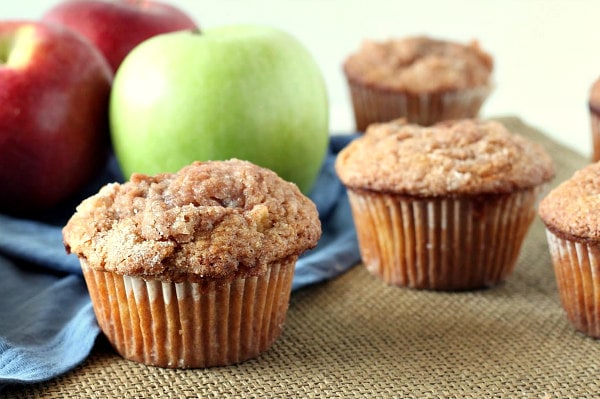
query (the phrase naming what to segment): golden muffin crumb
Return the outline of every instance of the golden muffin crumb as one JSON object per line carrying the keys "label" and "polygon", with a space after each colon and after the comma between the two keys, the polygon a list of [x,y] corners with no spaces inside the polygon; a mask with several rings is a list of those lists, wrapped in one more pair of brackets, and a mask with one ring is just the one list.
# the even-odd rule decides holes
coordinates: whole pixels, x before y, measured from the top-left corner
{"label": "golden muffin crumb", "polygon": [[182,278],[230,278],[242,275],[256,275],[264,273],[268,264],[294,256],[316,246],[321,234],[321,228],[316,207],[296,186],[281,179],[273,172],[245,161],[232,160],[226,161],[196,162],[173,174],[160,174],[153,177],[140,174],[133,174],[129,182],[108,184],[95,195],[82,202],[63,230],[66,250],[86,259],[90,267],[126,275],[149,276],[167,281],[176,281]]}
{"label": "golden muffin crumb", "polygon": [[349,56],[344,65],[344,72],[350,80],[382,88],[417,93],[462,89],[489,84],[493,66],[492,57],[481,49],[475,40],[467,45],[421,36],[402,39],[390,39],[379,42],[368,40],[364,41],[357,52]]}
{"label": "golden muffin crumb", "polygon": [[551,158],[540,145],[510,132],[499,122],[468,119],[442,122],[430,127],[408,124],[402,119],[390,122],[371,125],[363,136],[355,140],[341,151],[336,161],[336,171],[346,187],[417,196],[440,196],[460,194],[499,194],[532,187],[550,181],[555,174]]}
{"label": "golden muffin crumb", "polygon": [[540,217],[548,229],[558,236],[572,240],[591,240],[596,241],[600,240],[600,163],[593,163],[580,170],[575,172],[571,178],[563,182],[549,193],[540,203],[539,208]]}

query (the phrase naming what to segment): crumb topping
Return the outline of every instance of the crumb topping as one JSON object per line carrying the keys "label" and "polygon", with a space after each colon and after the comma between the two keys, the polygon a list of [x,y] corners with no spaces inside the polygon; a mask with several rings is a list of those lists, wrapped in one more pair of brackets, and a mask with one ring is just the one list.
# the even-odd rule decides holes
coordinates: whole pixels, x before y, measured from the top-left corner
{"label": "crumb topping", "polygon": [[321,228],[315,204],[302,194],[296,186],[281,179],[273,172],[245,161],[230,160],[225,161],[197,162],[184,168],[177,173],[152,176],[133,174],[129,182],[107,184],[95,195],[82,202],[63,230],[64,243],[68,251],[86,259],[90,267],[126,275],[149,276],[175,282],[184,277],[230,278],[241,275],[256,275],[264,273],[268,264],[299,254],[315,246],[321,235]]}
{"label": "crumb topping", "polygon": [[379,42],[368,40],[364,41],[358,51],[348,57],[344,64],[344,72],[349,79],[365,84],[387,89],[406,91],[415,93],[461,89],[484,85],[489,85],[490,78],[493,67],[492,57],[481,49],[477,41],[473,41],[467,45],[429,38],[424,36],[401,39],[390,39]]}
{"label": "crumb topping", "polygon": [[340,152],[336,161],[336,170],[341,180],[347,187],[418,196],[439,196],[459,194],[499,194],[532,187],[549,181],[555,175],[551,158],[540,145],[510,132],[499,122],[468,119],[442,122],[430,127],[424,127],[407,123],[401,119],[386,123],[374,124],[369,127],[364,135],[352,142]]}
{"label": "crumb topping", "polygon": [[600,163],[593,163],[580,170],[575,172],[571,178],[563,182],[554,189],[540,202],[539,213],[542,220],[549,229],[558,234],[565,234],[575,239],[600,240]]}

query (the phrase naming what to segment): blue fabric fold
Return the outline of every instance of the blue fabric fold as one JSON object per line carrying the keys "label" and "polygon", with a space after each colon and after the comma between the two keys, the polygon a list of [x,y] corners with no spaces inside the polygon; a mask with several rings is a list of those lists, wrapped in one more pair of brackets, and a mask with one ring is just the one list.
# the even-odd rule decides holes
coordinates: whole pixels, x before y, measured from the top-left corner
{"label": "blue fabric fold", "polygon": [[32,270],[0,256],[0,289],[3,293],[0,309],[0,377],[1,384],[43,381],[52,378],[68,371],[80,363],[90,353],[99,331],[87,291],[81,277],[73,275],[57,276]]}
{"label": "blue fabric fold", "polygon": [[[66,253],[63,246],[61,229],[82,199],[96,192],[105,183],[123,180],[114,157],[107,162],[105,170],[76,197],[57,208],[31,219],[0,214],[0,289],[3,294],[0,300],[0,389],[9,384],[41,382],[53,378],[74,368],[89,356],[99,331],[77,257]],[[334,278],[359,262],[360,258],[355,230],[345,189],[337,178],[334,169],[335,155],[357,135],[333,135],[330,141],[329,152],[310,197],[317,205],[324,233],[316,248],[303,254],[297,262],[293,283],[293,290]]]}

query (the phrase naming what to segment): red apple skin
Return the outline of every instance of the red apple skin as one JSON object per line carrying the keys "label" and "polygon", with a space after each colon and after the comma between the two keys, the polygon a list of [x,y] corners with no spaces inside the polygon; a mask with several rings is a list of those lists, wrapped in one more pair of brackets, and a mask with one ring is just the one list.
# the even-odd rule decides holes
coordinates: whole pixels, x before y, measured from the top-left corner
{"label": "red apple skin", "polygon": [[151,0],[68,0],[58,4],[49,10],[42,16],[42,20],[58,23],[68,27],[82,34],[95,44],[106,57],[115,72],[125,56],[136,46],[143,41],[158,34],[182,30],[195,30],[199,29],[194,20],[183,11],[171,5]]}
{"label": "red apple skin", "polygon": [[110,143],[107,110],[113,75],[108,63],[97,49],[81,36],[63,27],[39,22],[15,21],[0,22],[0,41],[7,37],[14,40],[13,48],[8,51],[9,62],[4,62],[0,49],[0,129],[0,212],[34,212],[49,208],[76,192],[100,171],[107,158]]}

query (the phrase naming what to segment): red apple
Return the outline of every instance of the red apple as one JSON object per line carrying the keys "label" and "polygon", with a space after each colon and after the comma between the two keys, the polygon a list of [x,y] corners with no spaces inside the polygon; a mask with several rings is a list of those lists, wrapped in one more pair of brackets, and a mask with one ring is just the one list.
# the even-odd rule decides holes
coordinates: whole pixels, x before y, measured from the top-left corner
{"label": "red apple", "polygon": [[115,72],[125,56],[136,46],[143,41],[158,34],[182,30],[198,30],[197,26],[193,19],[181,10],[171,5],[151,0],[67,0],[48,10],[43,16],[43,20],[59,23],[72,29],[82,34],[94,43],[106,57]]}
{"label": "red apple", "polygon": [[61,26],[38,22],[16,21],[2,21],[0,25],[0,211],[40,210],[52,206],[75,192],[91,179],[106,159],[109,146],[109,139],[107,110],[113,74],[107,62],[96,48],[81,36]]}

